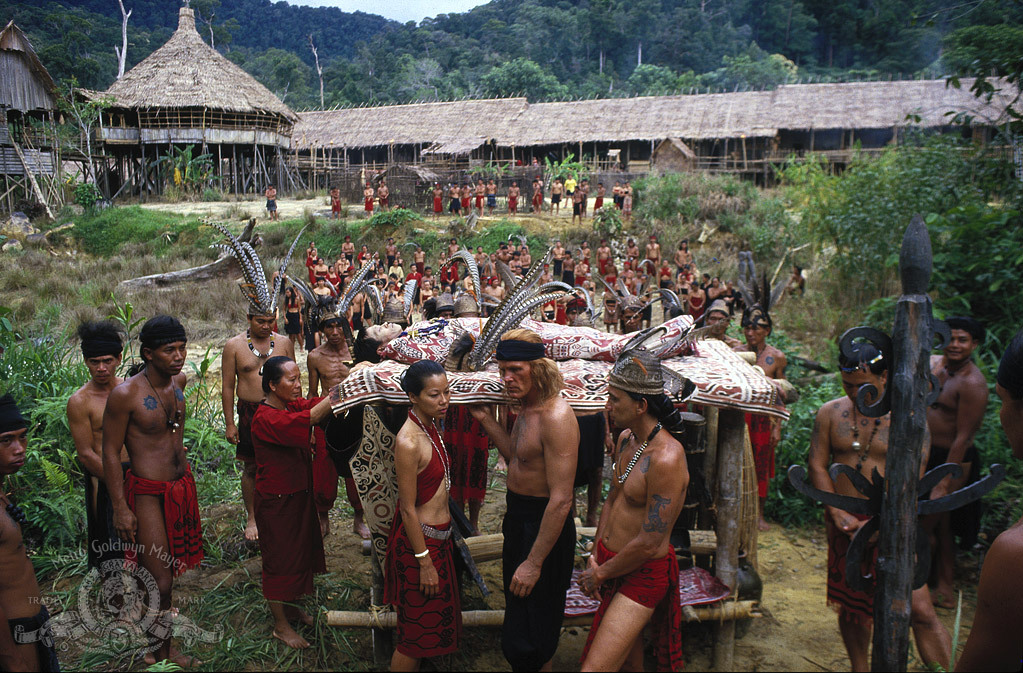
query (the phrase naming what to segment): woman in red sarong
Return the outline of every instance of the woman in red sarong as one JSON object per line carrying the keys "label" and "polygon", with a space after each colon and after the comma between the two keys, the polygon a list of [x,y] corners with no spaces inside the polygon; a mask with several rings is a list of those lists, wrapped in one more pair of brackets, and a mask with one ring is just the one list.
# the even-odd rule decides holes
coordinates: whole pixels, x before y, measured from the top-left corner
{"label": "woman in red sarong", "polygon": [[395,462],[399,499],[388,542],[385,578],[385,602],[394,605],[397,613],[397,643],[391,662],[391,671],[418,671],[420,659],[453,653],[459,649],[461,634],[461,605],[453,558],[452,525],[448,504],[450,484],[450,460],[435,423],[444,418],[449,404],[450,391],[443,367],[435,361],[423,360],[411,365],[402,378],[401,384],[412,404],[408,418],[396,437]]}
{"label": "woman in red sarong", "polygon": [[298,621],[311,627],[313,618],[293,604],[302,596],[313,592],[313,575],[326,572],[324,552],[312,487],[311,427],[325,421],[330,415],[330,400],[326,398],[303,399],[300,370],[295,362],[283,355],[267,359],[262,369],[262,387],[266,397],[255,413],[252,422],[252,437],[257,468],[255,483],[254,506],[262,558],[262,581],[264,597],[268,600],[274,620],[273,636],[293,648],[306,649],[310,643],[296,632],[290,622]]}

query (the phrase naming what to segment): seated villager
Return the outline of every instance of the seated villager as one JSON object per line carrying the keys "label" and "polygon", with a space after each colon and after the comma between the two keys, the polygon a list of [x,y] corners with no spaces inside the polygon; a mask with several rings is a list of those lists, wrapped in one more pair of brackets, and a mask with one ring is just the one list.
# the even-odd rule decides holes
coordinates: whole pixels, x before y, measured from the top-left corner
{"label": "seated villager", "polygon": [[447,505],[450,482],[450,459],[436,424],[446,415],[451,392],[443,367],[435,362],[424,360],[411,365],[402,377],[401,384],[412,405],[407,420],[396,437],[395,464],[399,498],[389,538],[386,560],[385,602],[395,606],[397,613],[397,644],[391,660],[391,671],[417,671],[421,659],[449,654],[458,650],[461,638],[461,606],[453,554],[451,515]]}
{"label": "seated villager", "polygon": [[[1023,578],[1019,571],[1023,561],[1023,518],[996,538],[985,557],[977,592],[977,606],[973,624],[964,650],[956,666],[956,671],[1018,671],[1023,657]],[[1004,353],[998,369],[996,391],[1001,401],[1001,422],[1014,455],[1018,459],[1023,459],[1023,332],[1018,332]]]}
{"label": "seated villager", "polygon": [[0,398],[0,505],[5,509],[0,515],[0,671],[60,671],[46,605],[42,600],[34,569],[23,540],[23,528],[27,522],[24,512],[4,494],[6,476],[16,473],[24,465],[27,448],[28,425],[12,396],[8,394]]}
{"label": "seated villager", "polygon": [[678,377],[665,373],[657,356],[641,347],[622,352],[609,375],[607,411],[614,426],[624,428],[615,448],[611,490],[603,508],[595,537],[597,547],[579,581],[582,591],[601,602],[582,656],[582,670],[643,670],[643,628],[652,623],[659,671],[678,671],[682,669],[678,562],[669,538],[674,524],[682,508],[689,479],[685,453],[681,444],[664,428],[676,426],[677,410],[664,392],[666,375],[670,382]]}
{"label": "seated villager", "polygon": [[331,413],[329,397],[303,398],[300,370],[295,362],[285,356],[276,356],[267,360],[262,369],[262,388],[266,397],[255,412],[251,425],[256,467],[254,506],[256,521],[260,531],[259,544],[262,557],[262,588],[274,619],[273,636],[293,648],[304,649],[311,644],[294,630],[290,622],[296,621],[311,626],[314,618],[293,604],[302,596],[313,593],[313,575],[326,572],[321,532],[313,493],[310,429],[327,419]]}
{"label": "seated villager", "polygon": [[[884,476],[888,449],[891,414],[870,420],[856,409],[855,400],[861,388],[871,385],[877,393],[868,396],[864,403],[871,404],[882,394],[887,383],[888,363],[880,352],[870,344],[856,343],[852,357],[840,355],[839,360],[844,396],[826,403],[818,410],[812,435],[808,462],[810,482],[818,489],[854,498],[863,498],[846,475],[841,475],[833,481],[828,471],[833,463],[846,464],[868,479],[875,467]],[[826,506],[825,513],[828,547],[827,603],[837,610],[841,635],[854,671],[869,671],[868,651],[870,646],[874,606],[873,591],[867,592],[852,588],[846,581],[846,560],[852,538],[869,517]],[[928,588],[925,584],[912,592],[911,620],[918,652],[926,667],[936,663],[947,670],[951,651],[951,640],[948,632],[937,617]],[[873,582],[877,575],[877,546],[869,542],[860,574]],[[921,449],[921,477],[925,469],[930,441],[928,437]]]}

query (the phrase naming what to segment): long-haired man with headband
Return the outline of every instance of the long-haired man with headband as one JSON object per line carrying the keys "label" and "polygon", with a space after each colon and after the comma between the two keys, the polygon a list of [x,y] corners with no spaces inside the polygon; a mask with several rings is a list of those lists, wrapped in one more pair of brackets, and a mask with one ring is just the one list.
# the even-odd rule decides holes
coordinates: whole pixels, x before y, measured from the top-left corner
{"label": "long-haired man with headband", "polygon": [[[198,565],[204,557],[201,524],[195,484],[183,444],[185,413],[184,388],[188,378],[181,371],[185,362],[187,338],[183,325],[173,317],[161,315],[148,320],[140,331],[142,366],[110,393],[103,418],[103,466],[114,512],[114,525],[120,538],[125,544],[125,560],[132,564],[138,563],[155,579],[160,595],[160,614],[149,635],[155,650],[155,661],[170,659],[183,668],[198,665],[197,661],[172,649],[164,617],[170,611],[173,578]],[[122,473],[121,457],[122,447],[127,449],[130,465],[126,474]]]}
{"label": "long-haired man with headband", "polygon": [[[66,409],[69,427],[85,477],[86,503],[87,554],[88,568],[99,570],[105,561],[123,559],[123,552],[113,525],[113,511],[109,494],[104,481],[102,450],[103,416],[109,393],[124,380],[116,374],[122,358],[122,342],[120,329],[110,321],[82,323],[78,329],[83,357],[91,378],[69,398]],[[125,471],[128,465],[128,454],[122,446],[119,458]]]}
{"label": "long-haired man with headband", "polygon": [[498,344],[496,357],[507,394],[519,406],[511,434],[505,431],[488,408],[472,407],[473,417],[480,422],[508,464],[507,487],[507,509],[502,528],[504,536],[503,569],[506,606],[502,637],[502,651],[515,671],[549,670],[557,647],[574,560],[575,527],[570,515],[579,441],[579,427],[571,408],[560,395],[564,383],[556,364],[546,356],[541,337],[528,329],[515,329],[506,333]]}

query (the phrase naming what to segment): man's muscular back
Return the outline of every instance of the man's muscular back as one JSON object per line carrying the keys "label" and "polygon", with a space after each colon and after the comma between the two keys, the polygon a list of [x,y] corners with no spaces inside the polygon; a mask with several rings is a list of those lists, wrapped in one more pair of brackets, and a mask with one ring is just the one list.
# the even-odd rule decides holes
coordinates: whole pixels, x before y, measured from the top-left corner
{"label": "man's muscular back", "polygon": [[[556,438],[572,444],[572,456],[576,453],[578,442],[578,423],[569,405],[558,395],[533,407],[525,407],[521,409],[513,427],[511,436],[513,443],[512,458],[509,462],[507,484],[508,489],[520,495],[546,498],[550,496],[548,477],[548,460],[556,458]],[[575,441],[570,440],[573,432]]]}
{"label": "man's muscular back", "polygon": [[[69,397],[67,408],[69,425],[81,463],[93,477],[103,478],[102,457],[103,415],[110,391],[98,389],[90,380]],[[96,463],[90,467],[88,458],[82,459],[83,449],[95,454]],[[127,451],[122,449],[121,461],[128,461]],[[115,379],[117,385],[121,383],[121,379]]]}
{"label": "man's muscular back", "polygon": [[773,379],[781,379],[785,378],[785,369],[787,365],[787,358],[780,350],[768,344],[758,355],[757,360],[757,365],[761,367],[767,377]]}

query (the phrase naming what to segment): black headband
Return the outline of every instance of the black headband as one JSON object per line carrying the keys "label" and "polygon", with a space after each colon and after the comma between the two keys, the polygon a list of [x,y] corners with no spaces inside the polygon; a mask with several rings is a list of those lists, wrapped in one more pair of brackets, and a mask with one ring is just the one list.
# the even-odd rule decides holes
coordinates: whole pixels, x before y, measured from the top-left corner
{"label": "black headband", "polygon": [[5,433],[26,428],[28,427],[28,423],[21,413],[12,395],[7,394],[0,398],[0,433]]}
{"label": "black headband", "polygon": [[112,334],[83,339],[81,345],[83,356],[86,359],[101,357],[110,355],[115,356],[121,356],[123,346],[120,338],[117,334]]}
{"label": "black headband", "polygon": [[962,316],[947,317],[945,321],[950,329],[961,330],[965,331],[970,334],[972,338],[978,341],[983,341],[986,333],[984,326],[974,318]]}
{"label": "black headband", "polygon": [[188,341],[184,327],[177,319],[166,315],[159,315],[147,321],[143,326],[140,332],[140,340],[143,348],[157,348],[163,345],[180,341]]}
{"label": "black headband", "polygon": [[512,339],[499,341],[496,351],[496,359],[500,361],[531,361],[541,359],[545,357],[545,348],[543,343],[535,343]]}

